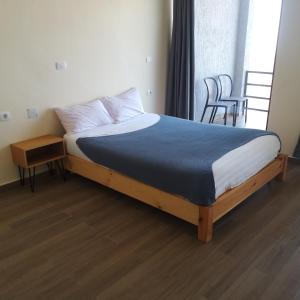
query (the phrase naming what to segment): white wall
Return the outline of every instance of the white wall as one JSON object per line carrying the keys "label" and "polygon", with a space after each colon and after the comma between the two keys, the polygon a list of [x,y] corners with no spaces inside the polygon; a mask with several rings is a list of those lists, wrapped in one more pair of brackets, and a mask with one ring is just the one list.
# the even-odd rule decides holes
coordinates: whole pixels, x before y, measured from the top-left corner
{"label": "white wall", "polygon": [[[168,0],[33,0],[0,0],[0,111],[11,111],[12,121],[0,123],[0,185],[15,180],[17,176],[16,168],[12,163],[8,144],[24,139],[48,133],[63,133],[51,108],[90,100],[103,95],[112,95],[132,86],[137,86],[143,95],[145,110],[152,112],[164,112],[166,71],[170,26],[170,4]],[[26,111],[27,107],[36,107],[40,113],[40,118],[35,121],[26,119]],[[54,67],[55,61],[67,61],[68,69],[63,72],[57,72]],[[153,57],[153,64],[146,64],[145,59],[148,54]],[[153,97],[146,96],[146,91],[149,87],[154,90]]]}
{"label": "white wall", "polygon": [[233,95],[238,96],[242,96],[244,91],[243,91],[245,76],[245,71],[244,67],[247,54],[247,32],[248,28],[249,14],[250,0],[244,0],[240,2],[239,15],[239,19],[237,33],[237,39],[235,57],[235,68],[233,80],[234,84],[233,89]]}
{"label": "white wall", "polygon": [[277,55],[275,67],[275,72],[273,90],[269,120],[269,124],[268,129],[273,130],[281,136],[283,143],[283,153],[292,154],[296,145],[297,140],[300,133],[300,94],[299,90],[300,78],[300,34],[299,30],[300,26],[300,20],[299,16],[300,8],[300,0],[283,0],[282,16],[280,28]]}
{"label": "white wall", "polygon": [[[240,0],[195,0],[195,42],[196,70],[195,74],[196,84],[196,105],[195,110],[196,120],[200,120],[206,99],[206,89],[202,78],[213,76],[222,73],[226,73],[234,77],[237,34],[238,31]],[[207,112],[206,117],[210,114]]]}

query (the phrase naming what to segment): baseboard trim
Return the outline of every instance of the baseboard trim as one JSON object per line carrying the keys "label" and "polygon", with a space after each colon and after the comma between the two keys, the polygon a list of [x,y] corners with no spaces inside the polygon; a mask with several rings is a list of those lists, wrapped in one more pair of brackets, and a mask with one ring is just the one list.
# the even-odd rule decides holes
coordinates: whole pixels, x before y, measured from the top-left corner
{"label": "baseboard trim", "polygon": [[[0,186],[0,192],[3,192],[12,188],[14,188],[21,185],[19,179],[16,179],[9,182],[5,183],[1,185]],[[39,177],[45,176],[43,175],[48,174],[48,171],[46,170],[45,170],[38,172],[36,175],[37,179]],[[28,176],[25,177],[26,181],[26,185],[28,181]]]}
{"label": "baseboard trim", "polygon": [[300,159],[298,158],[293,157],[289,157],[289,162],[293,163],[294,164],[300,164]]}
{"label": "baseboard trim", "polygon": [[0,192],[4,192],[4,191],[15,187],[19,185],[20,185],[20,181],[18,180],[13,180],[15,181],[11,181],[7,183],[2,184],[0,187]]}

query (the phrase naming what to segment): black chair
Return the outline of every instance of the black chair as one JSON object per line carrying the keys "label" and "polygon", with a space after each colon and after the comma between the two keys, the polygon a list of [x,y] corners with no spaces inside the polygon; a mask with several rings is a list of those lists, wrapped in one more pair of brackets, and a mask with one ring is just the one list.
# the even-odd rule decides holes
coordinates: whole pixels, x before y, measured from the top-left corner
{"label": "black chair", "polygon": [[220,86],[219,101],[227,102],[231,102],[235,103],[236,107],[236,111],[234,113],[235,115],[235,124],[236,122],[238,114],[238,109],[242,104],[242,112],[244,116],[245,114],[245,124],[247,121],[248,99],[245,97],[232,96],[233,86],[233,82],[231,76],[227,74],[221,74],[216,78],[218,78],[219,86]]}
{"label": "black chair", "polygon": [[[212,109],[211,115],[209,121],[209,123],[213,123],[215,119],[215,117],[219,108],[223,108],[225,109],[224,120],[224,125],[227,125],[227,121],[228,111],[231,107],[235,112],[236,110],[236,104],[232,102],[224,102],[219,100],[219,89],[218,84],[216,79],[212,77],[208,77],[203,79],[206,86],[207,92],[207,96],[204,110],[202,115],[201,122],[203,122],[204,117],[207,110],[207,108],[211,107]],[[235,116],[233,119],[233,126],[235,123]]]}

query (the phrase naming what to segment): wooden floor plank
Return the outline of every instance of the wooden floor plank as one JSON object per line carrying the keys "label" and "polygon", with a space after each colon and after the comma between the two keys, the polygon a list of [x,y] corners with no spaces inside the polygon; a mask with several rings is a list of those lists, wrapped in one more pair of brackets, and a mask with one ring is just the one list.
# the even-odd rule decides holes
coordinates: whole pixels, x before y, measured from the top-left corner
{"label": "wooden floor plank", "polygon": [[28,188],[17,185],[0,189],[0,299],[73,299],[195,299],[199,300],[224,299],[300,299],[300,167],[299,163],[290,163],[287,182],[269,184],[223,218],[216,224],[214,238],[211,243],[204,245],[195,239],[195,227],[183,221],[80,177],[72,176],[64,183],[56,176],[42,175],[38,177],[37,192],[33,195]]}

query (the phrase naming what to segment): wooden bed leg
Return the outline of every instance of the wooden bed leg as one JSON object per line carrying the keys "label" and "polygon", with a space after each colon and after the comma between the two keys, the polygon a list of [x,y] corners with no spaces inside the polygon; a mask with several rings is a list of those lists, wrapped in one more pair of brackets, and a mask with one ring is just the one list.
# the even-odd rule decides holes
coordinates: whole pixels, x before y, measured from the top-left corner
{"label": "wooden bed leg", "polygon": [[213,232],[213,211],[212,207],[208,207],[200,206],[199,209],[199,215],[198,234],[198,240],[199,240],[206,243],[211,241],[212,240]]}
{"label": "wooden bed leg", "polygon": [[288,160],[288,156],[286,155],[282,155],[283,164],[283,168],[282,171],[276,178],[277,181],[284,182],[286,179],[287,172]]}

